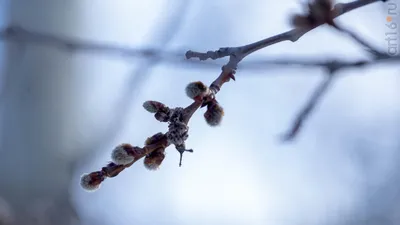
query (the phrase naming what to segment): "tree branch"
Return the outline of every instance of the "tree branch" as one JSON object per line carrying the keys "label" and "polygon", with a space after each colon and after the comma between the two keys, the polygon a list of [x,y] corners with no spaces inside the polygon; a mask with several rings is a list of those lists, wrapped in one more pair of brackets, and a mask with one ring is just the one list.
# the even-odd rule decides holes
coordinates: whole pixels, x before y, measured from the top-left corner
{"label": "tree branch", "polygon": [[[190,50],[186,52],[186,58],[189,59],[193,58],[197,58],[201,60],[212,59],[216,59],[225,57],[230,56],[229,62],[224,66],[230,66],[230,69],[236,70],[238,63],[247,56],[252,53],[258,50],[262,49],[271,45],[285,41],[295,42],[301,37],[310,31],[326,23],[324,22],[320,22],[315,25],[305,28],[296,28],[286,32],[270,37],[264,39],[250,44],[238,47],[225,47],[215,51],[209,51],[205,53],[197,52]],[[364,6],[372,3],[381,1],[383,0],[358,0],[348,3],[339,3],[335,5],[332,11],[332,19],[340,16],[353,10]]]}
{"label": "tree branch", "polygon": [[92,172],[88,174],[84,174],[81,178],[81,186],[88,191],[96,190],[106,178],[114,177],[140,159],[145,157],[144,162],[145,167],[151,170],[158,169],[165,157],[164,150],[172,144],[180,154],[179,166],[181,166],[182,160],[182,156],[184,152],[193,152],[193,149],[186,149],[185,142],[189,136],[188,133],[189,129],[188,124],[194,113],[201,107],[207,106],[207,110],[204,115],[207,122],[210,126],[220,125],[223,114],[223,110],[216,101],[215,96],[221,86],[225,81],[216,79],[209,88],[201,82],[192,82],[186,88],[187,95],[195,101],[185,108],[176,107],[170,108],[162,103],[155,101],[147,101],[142,105],[148,112],[153,113],[155,118],[159,121],[168,123],[168,132],[164,133],[158,133],[149,138],[145,142],[145,146],[142,148],[128,144],[121,144],[114,149],[111,155],[112,162],[98,171]]}
{"label": "tree branch", "polygon": [[400,55],[397,56],[383,55],[374,59],[370,60],[355,60],[349,61],[338,59],[323,59],[323,60],[315,58],[297,58],[289,56],[284,59],[270,59],[256,60],[245,62],[243,62],[242,67],[244,69],[255,69],[260,70],[271,69],[274,65],[280,68],[283,66],[306,67],[324,68],[328,70],[333,69],[337,70],[341,70],[355,68],[360,68],[364,67],[371,66],[382,63],[394,63],[398,64],[400,60]]}
{"label": "tree branch", "polygon": [[[360,44],[368,49],[370,53],[373,53],[376,59],[383,60],[391,59],[390,56],[377,50],[356,34],[346,29],[340,27],[335,24],[333,20],[337,17],[353,10],[375,2],[383,2],[387,0],[358,0],[348,3],[339,3],[333,6],[331,0],[322,0],[308,3],[308,11],[306,15],[293,15],[292,22],[296,28],[286,32],[243,46],[237,47],[225,47],[215,51],[209,51],[205,53],[197,52],[190,50],[186,52],[186,59],[197,58],[200,60],[215,59],[221,58],[229,56],[229,62],[222,67],[221,79],[226,78],[229,73],[234,80],[233,74],[235,73],[239,63],[247,56],[254,52],[274,44],[285,41],[296,41],[305,34],[319,26],[327,24],[336,29],[347,34]],[[337,70],[348,67],[362,66],[369,63],[366,61],[359,61],[351,63],[344,62],[330,61],[316,64],[327,68],[330,74],[329,78],[318,87],[310,100],[296,118],[292,127],[288,133],[284,137],[285,141],[293,140],[306,118],[310,115],[316,104],[331,83],[333,75]],[[290,64],[287,61],[283,63]],[[317,65],[308,63],[308,65]]]}
{"label": "tree branch", "polygon": [[294,139],[297,135],[301,129],[305,121],[311,114],[316,107],[319,102],[328,89],[332,84],[333,83],[334,73],[330,73],[326,79],[318,86],[311,96],[309,100],[305,105],[299,112],[294,121],[292,124],[291,128],[282,136],[282,140],[285,141],[290,141]]}
{"label": "tree branch", "polygon": [[331,8],[330,0],[321,0],[309,4],[309,12],[305,15],[295,15],[292,21],[296,28],[291,30],[250,44],[237,47],[227,47],[204,53],[192,51],[186,51],[186,59],[196,58],[200,61],[178,59],[180,52],[167,52],[156,49],[140,49],[101,43],[94,43],[90,41],[68,38],[27,30],[18,26],[10,26],[0,32],[0,40],[26,44],[31,44],[55,47],[66,51],[73,52],[99,53],[126,58],[139,57],[160,60],[164,62],[184,62],[195,65],[208,66],[213,68],[218,64],[201,62],[210,59],[217,59],[230,56],[228,62],[223,66],[220,74],[209,87],[199,81],[190,83],[186,88],[186,94],[195,101],[185,108],[176,107],[170,108],[159,102],[153,101],[146,101],[143,106],[146,110],[152,113],[157,120],[168,123],[168,131],[164,133],[158,133],[147,139],[143,148],[126,144],[119,145],[112,152],[112,162],[100,170],[82,176],[81,185],[88,190],[96,190],[107,177],[114,177],[140,159],[144,157],[144,165],[149,169],[157,169],[161,164],[165,156],[164,151],[169,145],[174,145],[181,157],[179,166],[181,164],[182,154],[187,151],[193,153],[193,149],[186,149],[185,142],[188,137],[188,124],[192,115],[202,107],[207,107],[204,117],[210,126],[219,125],[224,114],[223,108],[219,104],[215,97],[225,83],[235,79],[235,75],[238,65],[247,56],[271,45],[285,41],[295,42],[308,32],[322,25],[327,24],[348,35],[361,45],[369,50],[375,56],[370,60],[357,60],[353,61],[331,60],[278,59],[266,60],[256,60],[245,62],[241,66],[251,69],[270,68],[274,65],[288,65],[326,68],[329,74],[327,78],[316,89],[310,99],[298,114],[291,127],[284,137],[285,141],[293,140],[322,97],[327,91],[338,71],[347,68],[357,68],[383,62],[396,62],[400,61],[400,56],[390,56],[375,49],[359,36],[351,31],[336,25],[333,19],[353,10],[383,0],[358,0],[348,3],[338,3]]}

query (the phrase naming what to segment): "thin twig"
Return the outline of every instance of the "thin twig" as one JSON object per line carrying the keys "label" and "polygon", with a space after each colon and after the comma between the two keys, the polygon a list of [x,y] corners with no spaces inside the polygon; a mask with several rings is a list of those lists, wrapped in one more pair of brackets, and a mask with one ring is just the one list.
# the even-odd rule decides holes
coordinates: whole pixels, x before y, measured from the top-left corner
{"label": "thin twig", "polygon": [[324,94],[328,91],[328,88],[332,85],[334,76],[334,73],[330,73],[326,79],[322,82],[320,84],[315,90],[305,105],[299,112],[295,118],[290,129],[282,136],[282,140],[286,142],[288,141],[292,141],[297,135],[300,131],[303,126],[304,123],[314,110],[319,102],[322,98]]}
{"label": "thin twig", "polygon": [[[295,42],[301,37],[305,34],[319,26],[323,25],[323,22],[315,26],[305,29],[296,28],[286,32],[270,37],[264,39],[250,44],[238,47],[227,47],[221,48],[216,51],[209,51],[205,53],[197,52],[189,50],[186,54],[186,58],[197,58],[201,60],[212,59],[216,59],[225,57],[230,56],[230,61],[224,66],[231,66],[230,70],[231,69],[236,69],[239,62],[244,58],[250,54],[256,51],[280,42],[287,41]],[[348,3],[339,3],[334,6],[333,13],[333,19],[340,16],[355,9],[359,8],[372,3],[381,1],[383,0],[359,0]]]}
{"label": "thin twig", "polygon": [[[335,26],[333,19],[348,12],[375,2],[382,2],[382,0],[358,0],[348,3],[337,3],[331,10],[330,6],[331,2],[327,0],[325,5],[317,5],[321,2],[313,2],[310,6],[316,6],[308,12],[309,14],[304,16],[305,19],[312,18],[312,22],[283,33],[246,45],[238,47],[225,47],[215,51],[209,51],[205,53],[192,51],[190,50],[186,52],[186,59],[197,58],[200,60],[215,59],[229,56],[229,60],[227,64],[222,67],[223,71],[220,76],[226,78],[229,73],[234,80],[233,75],[236,71],[239,63],[247,56],[254,52],[274,44],[285,41],[295,42],[306,33],[324,24],[328,24],[335,27],[339,30],[344,32],[352,37],[358,42],[364,46],[367,46],[371,53],[375,53],[375,58],[386,58],[383,53],[380,53],[352,32]],[[330,71],[329,79],[320,86],[319,86],[309,102],[299,114],[296,118],[295,122],[290,132],[285,136],[284,141],[293,140],[304,121],[311,113],[314,107],[331,82],[332,74],[339,69],[352,66],[361,66],[368,63],[362,61],[355,64],[341,63],[333,62],[326,62],[323,65],[319,64],[319,66],[323,66]],[[329,8],[323,7],[329,5]],[[319,16],[323,13],[323,17]]]}
{"label": "thin twig", "polygon": [[369,52],[375,56],[376,58],[380,58],[382,55],[383,57],[388,54],[386,54],[374,47],[366,41],[360,36],[354,32],[348,29],[338,25],[335,22],[335,28],[339,31],[348,35],[354,40],[358,43],[365,48],[365,50]]}
{"label": "thin twig", "polygon": [[282,66],[301,67],[307,67],[324,68],[328,69],[334,67],[338,70],[367,67],[382,63],[393,63],[397,66],[400,60],[400,55],[396,56],[384,55],[384,56],[376,58],[369,60],[353,60],[349,61],[341,59],[318,59],[318,57],[312,58],[298,58],[289,56],[284,59],[267,59],[247,61],[242,62],[241,67],[242,69],[253,70],[259,70],[272,69],[275,65],[282,70]]}

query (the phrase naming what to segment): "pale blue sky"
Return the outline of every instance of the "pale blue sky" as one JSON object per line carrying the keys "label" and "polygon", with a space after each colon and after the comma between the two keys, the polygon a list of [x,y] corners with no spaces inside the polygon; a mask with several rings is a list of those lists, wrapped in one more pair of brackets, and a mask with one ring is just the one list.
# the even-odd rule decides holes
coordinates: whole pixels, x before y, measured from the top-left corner
{"label": "pale blue sky", "polygon": [[[232,224],[319,224],[347,214],[364,203],[364,187],[366,180],[377,181],[392,168],[395,155],[395,115],[399,113],[398,90],[398,69],[379,66],[367,69],[343,71],[344,77],[338,80],[307,124],[295,143],[285,145],[279,144],[277,140],[279,133],[284,131],[323,75],[320,69],[282,68],[255,72],[238,70],[237,82],[227,84],[218,95],[218,99],[226,111],[222,126],[214,129],[207,127],[200,112],[193,117],[188,145],[195,150],[195,154],[185,156],[183,167],[178,168],[178,154],[171,148],[161,169],[156,172],[149,172],[139,163],[116,178],[107,180],[99,191],[93,194],[77,191],[78,202],[88,217],[99,217],[100,210],[103,219],[111,223],[128,224],[133,222],[137,224]],[[227,1],[209,2],[193,1],[184,26],[170,47],[188,46],[194,50],[205,51],[221,47],[245,44],[289,29],[287,24],[288,14],[299,8],[296,1],[255,1],[237,2]],[[158,100],[170,105],[186,105],[191,102],[184,94],[184,86],[191,81],[200,80],[209,83],[217,76],[219,70],[179,69],[174,66],[158,65],[150,75],[144,90],[133,104],[131,115],[122,134],[108,146],[100,156],[81,171],[92,171],[107,162],[111,147],[121,142],[142,143],[145,137],[166,128],[164,124],[160,124],[141,108],[141,103],[146,100]],[[254,57],[314,56],[318,58],[328,56],[351,59],[365,56],[358,46],[344,36],[326,28],[319,28],[305,36],[295,44],[287,42],[276,45],[257,53]],[[383,22],[372,19],[386,16],[377,3],[345,16],[340,22],[357,30],[370,40],[382,46],[385,29]],[[115,18],[130,17],[129,21],[152,21],[152,14],[161,15],[160,7],[150,8],[152,12],[132,13],[128,15],[121,13]],[[372,155],[371,173],[367,174],[357,159],[365,155]],[[106,97],[110,93],[101,93]],[[150,22],[145,27],[152,27]],[[136,37],[141,36],[137,31]]]}

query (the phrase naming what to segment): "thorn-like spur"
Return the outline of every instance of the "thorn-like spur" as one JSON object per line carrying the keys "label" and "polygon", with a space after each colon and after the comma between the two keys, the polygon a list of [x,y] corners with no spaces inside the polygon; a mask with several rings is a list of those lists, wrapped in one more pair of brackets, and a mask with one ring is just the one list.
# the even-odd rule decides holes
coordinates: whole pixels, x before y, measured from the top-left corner
{"label": "thorn-like spur", "polygon": [[180,158],[179,167],[181,167],[182,163],[182,157],[184,152],[189,152],[193,153],[193,150],[191,149],[179,149],[178,151],[180,154]]}
{"label": "thorn-like spur", "polygon": [[234,75],[234,73],[231,73],[227,76],[230,76],[228,77],[232,79],[232,80],[236,81],[236,79]]}

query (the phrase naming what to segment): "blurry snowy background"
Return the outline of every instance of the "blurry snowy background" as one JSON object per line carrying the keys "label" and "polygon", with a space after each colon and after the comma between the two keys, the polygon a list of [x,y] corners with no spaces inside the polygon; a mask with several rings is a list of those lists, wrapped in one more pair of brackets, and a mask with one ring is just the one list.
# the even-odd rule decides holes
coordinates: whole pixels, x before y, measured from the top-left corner
{"label": "blurry snowy background", "polygon": [[[222,126],[215,128],[208,127],[200,110],[192,119],[187,146],[194,149],[194,154],[185,154],[182,167],[178,168],[179,154],[171,147],[159,171],[147,171],[140,161],[115,178],[106,180],[97,192],[87,193],[79,187],[80,174],[100,169],[109,160],[112,148],[124,141],[139,146],[152,134],[168,129],[141,107],[145,100],[157,100],[172,106],[185,106],[191,103],[183,91],[188,82],[200,80],[208,84],[216,78],[225,60],[218,61],[219,66],[205,67],[164,61],[156,57],[134,58],[115,56],[93,52],[75,52],[60,48],[3,41],[0,45],[2,54],[0,60],[1,69],[0,190],[0,224],[20,224],[78,224],[77,217],[84,224],[93,225],[203,224],[262,225],[333,224],[388,225],[400,223],[400,70],[398,66],[380,65],[363,69],[344,70],[293,143],[279,143],[279,135],[286,130],[315,87],[324,77],[324,70],[286,66],[269,68],[262,70],[238,69],[237,82],[225,84],[217,98],[226,111]],[[1,27],[12,24],[38,32],[89,41],[138,48],[161,48],[167,51],[181,51],[183,59],[186,50],[206,51],[228,46],[238,46],[287,31],[289,14],[300,10],[301,6],[297,0],[268,1],[256,0],[241,1],[235,0],[204,1],[198,0],[152,1],[34,0],[0,1]],[[348,37],[326,27],[321,27],[303,36],[297,43],[285,42],[271,46],[251,56],[248,60],[265,58],[302,57],[354,59],[367,58],[365,52]],[[387,48],[386,31],[387,3],[375,3],[340,17],[339,22],[357,32],[381,48]],[[400,27],[400,2],[397,0],[397,23]]]}

